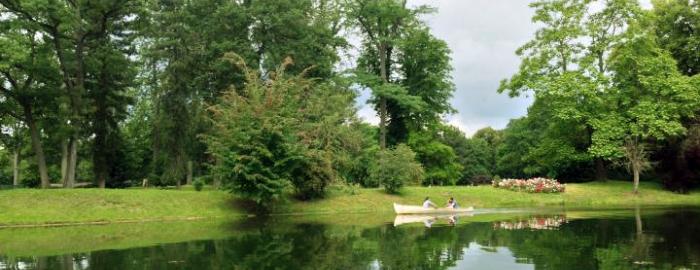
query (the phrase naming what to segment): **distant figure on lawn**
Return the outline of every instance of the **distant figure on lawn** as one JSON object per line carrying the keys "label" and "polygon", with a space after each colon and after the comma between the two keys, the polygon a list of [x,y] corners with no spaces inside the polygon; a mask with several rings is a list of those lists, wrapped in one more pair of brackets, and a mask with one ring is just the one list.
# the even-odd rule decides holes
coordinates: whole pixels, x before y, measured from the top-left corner
{"label": "distant figure on lawn", "polygon": [[426,197],[423,203],[423,207],[426,208],[437,208],[437,206],[431,201],[430,201],[429,197]]}

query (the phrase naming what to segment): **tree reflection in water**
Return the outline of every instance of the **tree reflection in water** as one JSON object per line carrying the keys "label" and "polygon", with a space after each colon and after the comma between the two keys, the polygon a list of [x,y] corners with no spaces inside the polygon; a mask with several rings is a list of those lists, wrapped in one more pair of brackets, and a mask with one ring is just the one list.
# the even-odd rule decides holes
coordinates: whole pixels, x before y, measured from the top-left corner
{"label": "tree reflection in water", "polygon": [[232,237],[219,240],[205,240],[117,250],[106,250],[50,257],[12,257],[0,255],[0,269],[374,269],[438,269],[465,268],[482,269],[496,267],[503,269],[526,266],[542,269],[582,269],[691,268],[697,268],[700,261],[700,234],[697,230],[700,219],[698,211],[674,211],[652,216],[644,216],[644,211],[637,209],[632,217],[568,220],[563,216],[539,216],[521,219],[528,222],[518,224],[544,224],[545,231],[536,226],[528,225],[520,229],[503,229],[502,223],[479,222],[469,223],[467,219],[456,226],[436,226],[428,229],[421,225],[396,227],[391,224],[377,227],[313,224],[268,223],[234,229],[241,232]]}

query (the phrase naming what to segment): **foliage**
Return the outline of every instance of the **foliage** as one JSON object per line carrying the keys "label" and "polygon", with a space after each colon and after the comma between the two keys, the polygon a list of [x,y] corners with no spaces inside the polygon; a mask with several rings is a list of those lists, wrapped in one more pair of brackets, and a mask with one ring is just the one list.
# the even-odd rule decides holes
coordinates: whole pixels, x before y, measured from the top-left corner
{"label": "foliage", "polygon": [[201,191],[203,189],[204,185],[204,181],[200,179],[197,179],[193,181],[193,186],[196,191]]}
{"label": "foliage", "polygon": [[444,138],[444,132],[439,129],[430,129],[411,133],[409,137],[408,144],[415,153],[425,172],[425,176],[422,185],[454,185],[461,176],[462,166],[459,162],[458,158],[452,147],[442,142],[441,138]]}
{"label": "foliage", "polygon": [[[348,25],[359,30],[363,42],[358,62],[357,72],[360,77],[360,84],[370,89],[374,97],[369,101],[374,104],[379,116],[379,143],[381,150],[390,145],[405,142],[408,129],[420,130],[425,121],[435,122],[436,117],[451,110],[447,101],[452,91],[452,86],[449,80],[449,50],[444,42],[433,37],[419,19],[419,15],[427,13],[432,10],[425,6],[409,8],[406,1],[386,0],[354,0],[346,2]],[[400,67],[403,76],[393,76],[394,70]],[[411,123],[419,126],[410,127]],[[420,117],[421,111],[425,117]]]}
{"label": "foliage", "polygon": [[670,52],[672,56],[676,59],[678,68],[681,73],[690,76],[700,73],[700,56],[698,56],[697,49],[700,45],[700,34],[697,29],[700,29],[700,1],[680,0],[665,1],[655,0],[651,2],[654,4],[655,24],[655,32],[660,46]]}
{"label": "foliage", "polygon": [[476,178],[482,176],[489,178],[495,168],[495,161],[491,159],[496,157],[495,147],[490,145],[486,140],[477,137],[478,131],[473,138],[468,139],[462,131],[452,126],[446,126],[440,131],[443,132],[441,139],[444,143],[452,148],[457,158],[457,162],[462,168],[461,173],[461,177],[457,178],[456,183],[460,185],[474,184]]}
{"label": "foliage", "polygon": [[424,176],[423,167],[416,160],[416,154],[406,145],[401,144],[392,149],[379,151],[375,162],[370,168],[369,173],[374,182],[381,184],[388,193],[397,193],[405,185],[414,185],[418,184],[422,181]]}
{"label": "foliage", "polygon": [[446,114],[455,112],[449,101],[455,88],[451,80],[450,50],[446,43],[432,35],[427,27],[411,29],[400,42],[398,48],[399,54],[397,63],[400,67],[400,83],[406,90],[406,94],[412,97],[416,97],[421,101],[418,107],[402,106],[400,101],[390,100],[388,107],[390,119],[388,130],[389,142],[393,144],[407,142],[410,133],[441,122],[441,117]]}
{"label": "foliage", "polygon": [[[338,173],[334,166],[334,154],[343,150],[344,135],[350,127],[346,125],[353,112],[352,105],[352,92],[348,91],[340,82],[329,82],[321,83],[298,76],[287,76],[284,72],[287,62],[276,71],[277,76],[263,81],[255,72],[246,69],[248,79],[244,89],[227,91],[219,103],[211,108],[213,127],[211,134],[206,136],[206,142],[212,155],[217,159],[212,172],[223,181],[227,189],[246,198],[251,199],[264,206],[270,206],[274,200],[280,199],[286,188],[293,186],[300,197],[306,199],[322,196],[326,186],[337,178]],[[228,55],[232,61],[242,61],[234,55]]]}
{"label": "foliage", "polygon": [[644,32],[644,25],[634,25],[627,31],[636,37],[618,47],[611,57],[611,67],[615,71],[614,82],[614,90],[606,96],[609,106],[608,113],[602,114],[593,122],[595,129],[591,151],[596,155],[612,159],[624,157],[634,173],[635,191],[639,180],[639,174],[648,162],[644,144],[652,139],[662,141],[672,137],[684,134],[686,130],[682,122],[684,118],[692,116],[699,108],[700,96],[691,79],[680,74],[676,68],[676,63],[667,52],[659,48],[654,38]]}
{"label": "foliage", "polygon": [[377,138],[378,131],[377,127],[371,125],[363,122],[357,122],[351,124],[347,134],[348,139],[345,148],[346,151],[339,151],[334,157],[336,161],[339,173],[346,183],[351,185],[358,184],[364,187],[378,187],[379,183],[374,181],[369,175],[370,168],[375,161],[376,156],[379,149]]}

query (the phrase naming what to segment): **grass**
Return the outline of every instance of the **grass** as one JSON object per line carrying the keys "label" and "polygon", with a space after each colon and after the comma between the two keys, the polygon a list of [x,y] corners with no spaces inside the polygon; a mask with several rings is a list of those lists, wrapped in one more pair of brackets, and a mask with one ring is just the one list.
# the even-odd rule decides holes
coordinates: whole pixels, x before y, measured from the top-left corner
{"label": "grass", "polygon": [[689,205],[700,206],[700,192],[695,192],[688,195],[677,194],[663,190],[657,183],[642,183],[640,187],[640,194],[635,195],[631,192],[632,186],[630,182],[613,181],[576,184],[568,184],[565,194],[533,194],[494,188],[490,186],[462,187],[408,187],[403,189],[400,195],[388,195],[381,189],[361,189],[357,195],[349,195],[345,192],[334,190],[325,199],[308,202],[297,202],[282,205],[276,212],[283,213],[319,213],[392,211],[392,202],[419,205],[425,197],[430,197],[432,201],[439,205],[444,205],[449,197],[453,197],[463,206],[473,206],[477,208],[538,208],[553,207],[578,208],[582,209],[591,208],[629,208],[637,205],[656,206],[682,206]]}
{"label": "grass", "polygon": [[235,204],[228,192],[216,191],[200,192],[185,190],[137,189],[107,189],[103,190],[95,189],[52,189],[48,190],[28,189],[17,189],[0,191],[0,225],[38,224],[93,223],[113,223],[158,220],[176,220],[239,216],[244,214]]}
{"label": "grass", "polygon": [[[47,190],[21,189],[0,191],[0,226],[37,225],[51,225],[134,222],[222,218],[238,218],[247,214],[246,208],[226,192],[208,189],[199,193],[187,187],[180,190],[140,189],[112,190],[86,189],[55,189]],[[631,193],[632,184],[628,182],[609,181],[568,185],[565,194],[534,194],[498,189],[488,186],[466,187],[407,187],[398,195],[390,195],[379,189],[360,189],[353,195],[343,189],[332,188],[326,198],[307,202],[302,202],[291,199],[276,206],[272,213],[283,215],[302,215],[332,213],[392,213],[392,202],[408,204],[420,204],[427,195],[437,204],[442,205],[452,196],[463,206],[474,206],[478,208],[536,208],[549,207],[573,209],[608,208],[628,208],[636,205],[655,206],[700,206],[700,193],[696,191],[688,195],[681,195],[662,190],[656,183],[642,183],[639,196]]]}

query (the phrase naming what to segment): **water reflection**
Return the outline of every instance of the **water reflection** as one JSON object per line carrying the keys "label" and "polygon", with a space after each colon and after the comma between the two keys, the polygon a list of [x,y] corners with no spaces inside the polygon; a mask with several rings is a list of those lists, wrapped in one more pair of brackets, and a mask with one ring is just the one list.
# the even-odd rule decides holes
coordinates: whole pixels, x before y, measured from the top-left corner
{"label": "water reflection", "polygon": [[493,223],[493,229],[518,230],[526,229],[539,230],[549,230],[556,229],[567,222],[566,215],[557,215],[545,216],[539,215],[536,216],[520,219],[504,221],[497,221]]}
{"label": "water reflection", "polygon": [[443,221],[445,223],[452,226],[456,225],[459,219],[463,217],[469,217],[474,215],[470,213],[462,213],[464,214],[448,215],[409,215],[411,214],[403,215],[396,215],[393,223],[395,227],[414,223],[418,223],[423,224],[426,228],[430,228],[435,224],[440,224],[439,222]]}
{"label": "water reflection", "polygon": [[0,254],[0,269],[410,269],[648,269],[700,269],[700,230],[700,215],[698,211],[672,211],[651,215],[638,208],[630,211],[627,217],[578,219],[561,215],[533,215],[486,222],[470,222],[470,217],[462,217],[456,226],[438,222],[429,229],[418,223],[395,227],[392,222],[381,226],[343,225],[326,225],[318,223],[256,222],[234,226],[235,235],[221,240],[204,240],[117,250],[104,250],[48,257],[13,257]]}

